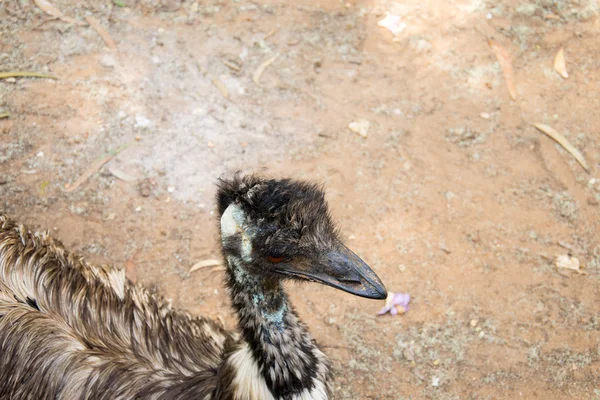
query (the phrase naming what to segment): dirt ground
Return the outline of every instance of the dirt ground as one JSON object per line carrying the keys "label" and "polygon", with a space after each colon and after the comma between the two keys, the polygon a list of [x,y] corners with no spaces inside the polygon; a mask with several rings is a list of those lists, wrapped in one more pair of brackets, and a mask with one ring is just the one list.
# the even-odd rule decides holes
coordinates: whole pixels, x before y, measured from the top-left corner
{"label": "dirt ground", "polygon": [[[53,18],[36,7],[33,0],[0,0],[0,70],[46,72],[60,79],[0,79],[0,111],[11,115],[0,121],[0,210],[38,230],[50,230],[68,246],[95,261],[128,267],[129,276],[173,299],[175,306],[223,320],[227,327],[235,326],[219,270],[208,268],[189,274],[193,263],[219,257],[213,199],[217,177],[240,170],[321,181],[347,243],[376,270],[391,291],[409,292],[414,298],[405,316],[375,316],[382,303],[359,298],[319,285],[290,285],[292,300],[314,335],[335,362],[337,399],[600,399],[600,246],[598,242],[600,199],[600,36],[599,1],[374,0],[370,1],[195,0],[50,1],[71,20]],[[564,134],[585,156],[591,168],[588,174],[564,149],[530,125],[536,122],[547,124]],[[493,38],[513,56],[517,100],[511,99],[503,72],[486,38]],[[387,12],[401,16],[406,28],[395,36],[376,24]],[[566,254],[580,259],[585,274],[557,268],[555,258]],[[562,78],[553,68],[554,56],[564,46],[569,79]],[[85,20],[94,17],[116,43],[113,50]],[[366,138],[348,129],[350,121],[369,120]],[[277,56],[254,83],[259,66]],[[92,174],[78,186],[73,184],[85,173]]]}

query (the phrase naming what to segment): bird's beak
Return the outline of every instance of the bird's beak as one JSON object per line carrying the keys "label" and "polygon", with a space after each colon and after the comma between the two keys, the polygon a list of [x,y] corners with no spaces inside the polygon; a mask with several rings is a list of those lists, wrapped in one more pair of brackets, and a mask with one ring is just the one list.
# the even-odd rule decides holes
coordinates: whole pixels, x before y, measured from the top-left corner
{"label": "bird's beak", "polygon": [[315,259],[304,257],[281,266],[278,272],[282,274],[320,283],[339,289],[358,296],[374,299],[386,299],[387,291],[380,279],[370,267],[354,253],[341,243],[337,243],[334,250],[323,252]]}

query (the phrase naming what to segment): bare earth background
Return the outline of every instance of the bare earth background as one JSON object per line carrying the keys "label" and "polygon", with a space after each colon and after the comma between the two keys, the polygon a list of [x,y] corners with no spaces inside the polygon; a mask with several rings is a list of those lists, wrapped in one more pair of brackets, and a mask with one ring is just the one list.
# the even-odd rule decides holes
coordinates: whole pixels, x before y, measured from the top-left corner
{"label": "bare earth background", "polygon": [[[348,244],[378,272],[390,291],[409,292],[414,298],[409,312],[401,317],[374,316],[382,305],[314,284],[289,286],[295,306],[336,365],[336,399],[600,399],[600,251],[599,238],[600,164],[600,21],[597,1],[374,0],[370,1],[194,0],[51,1],[65,15],[85,23],[79,25],[50,17],[29,0],[0,0],[0,70],[47,72],[61,79],[0,79],[0,109],[12,117],[0,120],[0,210],[38,230],[50,230],[69,247],[94,261],[128,267],[129,276],[173,299],[175,306],[223,320],[227,327],[235,327],[219,270],[208,268],[189,274],[194,262],[219,257],[213,198],[217,177],[240,170],[321,181]],[[589,175],[563,149],[530,125],[535,122],[549,124],[564,134],[586,157],[592,169]],[[500,66],[485,37],[492,37],[513,56],[518,100],[511,100]],[[396,37],[376,24],[387,12],[402,16],[407,28]],[[554,257],[569,253],[581,260],[586,274],[557,269]],[[564,45],[569,78],[564,80],[553,68],[554,55]],[[95,18],[117,44],[112,51],[84,17]],[[371,122],[366,139],[348,129],[348,124],[361,118]],[[88,170],[94,173],[71,194],[64,189]],[[251,79],[260,65],[276,55],[274,62],[265,69],[258,86]],[[113,156],[102,168],[91,168],[99,159]]]}

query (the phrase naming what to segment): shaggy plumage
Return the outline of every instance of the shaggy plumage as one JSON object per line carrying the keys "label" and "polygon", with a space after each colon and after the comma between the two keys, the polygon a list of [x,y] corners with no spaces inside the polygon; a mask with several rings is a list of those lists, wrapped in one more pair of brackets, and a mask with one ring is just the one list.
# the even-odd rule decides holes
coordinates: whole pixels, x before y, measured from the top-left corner
{"label": "shaggy plumage", "polygon": [[[321,190],[316,186],[287,180],[279,181],[237,176],[220,183],[217,199],[221,225],[223,253],[228,268],[226,282],[239,323],[239,332],[228,332],[212,321],[172,309],[167,301],[131,284],[120,269],[93,265],[66,251],[60,243],[46,234],[32,233],[0,214],[0,399],[261,399],[317,400],[329,398],[331,391],[330,363],[315,343],[291,306],[282,286],[283,279],[315,280],[366,297],[381,298],[386,292],[377,278],[364,272],[365,265],[339,242]],[[354,266],[362,271],[357,279],[352,273]],[[323,266],[325,272],[313,268],[313,264]]]}

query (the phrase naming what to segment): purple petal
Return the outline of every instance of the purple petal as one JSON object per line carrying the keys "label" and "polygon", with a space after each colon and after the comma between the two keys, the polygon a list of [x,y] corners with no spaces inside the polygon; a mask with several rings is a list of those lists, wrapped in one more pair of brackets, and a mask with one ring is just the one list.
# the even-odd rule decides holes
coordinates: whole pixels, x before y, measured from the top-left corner
{"label": "purple petal", "polygon": [[408,305],[411,299],[409,294],[398,293],[392,292],[388,292],[388,297],[386,300],[385,305],[376,315],[382,315],[388,312],[392,315],[397,315],[397,314],[406,312],[409,308]]}
{"label": "purple petal", "polygon": [[391,309],[391,307],[387,306],[385,306],[376,314],[381,315],[382,315],[390,311]]}
{"label": "purple petal", "polygon": [[395,293],[393,298],[392,301],[392,305],[399,305],[403,307],[407,312],[408,310],[408,305],[410,301],[411,298],[409,294],[397,293]]}

